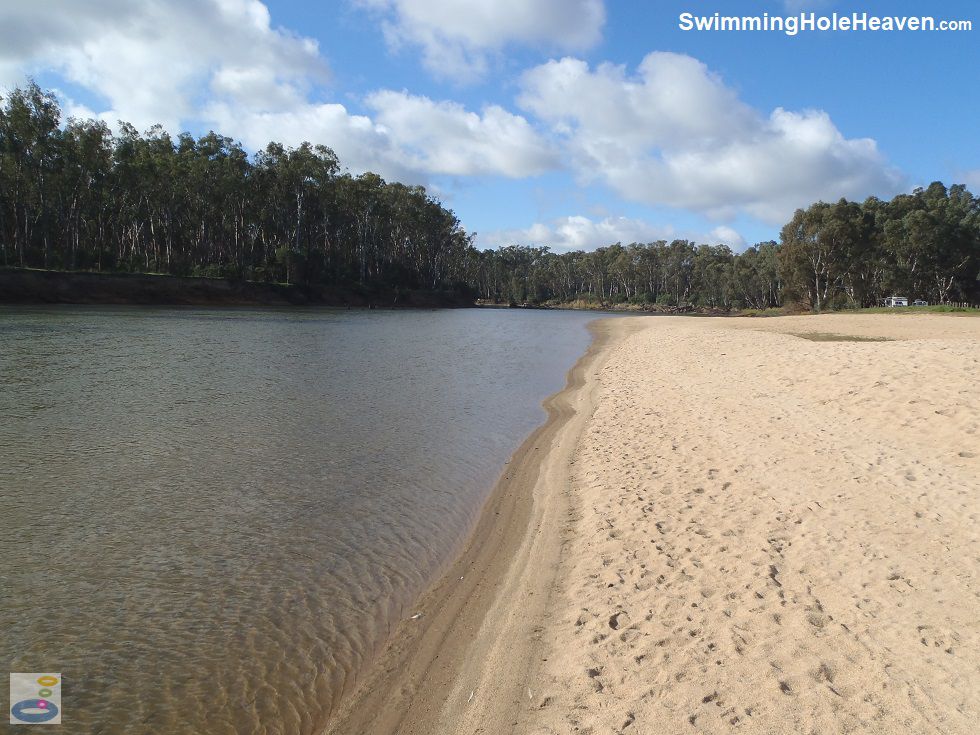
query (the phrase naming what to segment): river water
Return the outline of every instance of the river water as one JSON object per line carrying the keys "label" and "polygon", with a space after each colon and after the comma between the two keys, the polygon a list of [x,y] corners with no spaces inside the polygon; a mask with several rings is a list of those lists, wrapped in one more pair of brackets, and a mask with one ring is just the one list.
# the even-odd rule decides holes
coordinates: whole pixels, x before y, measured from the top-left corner
{"label": "river water", "polygon": [[540,402],[563,387],[566,373],[589,344],[588,313],[497,310],[407,311],[263,310],[20,307],[0,309],[0,658],[13,670],[63,673],[62,733],[309,733],[318,731],[343,692],[349,690],[397,621],[411,615],[411,602],[456,555],[507,458],[545,417]]}

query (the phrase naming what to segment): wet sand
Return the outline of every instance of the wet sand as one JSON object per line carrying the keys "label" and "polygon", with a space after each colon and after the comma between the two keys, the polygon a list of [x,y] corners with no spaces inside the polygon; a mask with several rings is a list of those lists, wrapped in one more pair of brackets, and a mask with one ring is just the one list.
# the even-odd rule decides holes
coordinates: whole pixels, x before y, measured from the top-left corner
{"label": "wet sand", "polygon": [[980,713],[980,501],[980,318],[936,315],[829,315],[770,319],[624,318],[599,321],[596,342],[570,375],[569,387],[549,402],[550,421],[522,446],[487,506],[466,554],[418,606],[419,618],[403,621],[389,651],[331,722],[336,733],[791,733],[973,733]]}
{"label": "wet sand", "polygon": [[533,666],[542,630],[542,621],[556,602],[550,595],[557,587],[560,547],[558,531],[566,522],[571,501],[566,476],[576,442],[594,405],[595,371],[625,332],[610,328],[621,320],[593,322],[594,343],[569,373],[566,388],[545,402],[549,420],[529,437],[514,454],[486,504],[464,552],[445,576],[422,597],[412,614],[394,630],[387,649],[332,716],[325,731],[331,735],[456,732],[462,731],[460,719],[500,723],[523,708],[526,674]]}

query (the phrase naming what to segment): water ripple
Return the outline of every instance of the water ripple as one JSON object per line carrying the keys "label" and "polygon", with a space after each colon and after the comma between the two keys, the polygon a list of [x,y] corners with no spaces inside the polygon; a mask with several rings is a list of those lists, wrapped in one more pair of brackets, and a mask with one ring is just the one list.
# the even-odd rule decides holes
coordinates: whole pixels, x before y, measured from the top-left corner
{"label": "water ripple", "polygon": [[141,733],[306,733],[314,731],[357,678],[393,625],[458,549],[507,456],[543,417],[539,401],[562,386],[565,373],[587,345],[586,314],[494,311],[385,312],[75,308],[26,308],[0,310],[0,503],[6,533],[0,536],[0,654],[13,671],[60,670],[65,675],[64,732]]}

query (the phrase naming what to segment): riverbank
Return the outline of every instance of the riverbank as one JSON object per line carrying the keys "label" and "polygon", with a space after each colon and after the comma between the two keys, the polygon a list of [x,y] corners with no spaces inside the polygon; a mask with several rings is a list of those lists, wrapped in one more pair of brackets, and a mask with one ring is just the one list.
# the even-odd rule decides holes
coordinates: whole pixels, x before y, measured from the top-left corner
{"label": "riverbank", "polygon": [[[700,316],[758,318],[764,318],[812,315],[807,309],[797,306],[789,306],[760,309],[751,308],[739,309],[686,305],[681,306],[623,302],[612,304],[603,304],[585,299],[563,302],[546,302],[538,304],[512,304],[491,302],[478,299],[474,305],[481,308],[504,309],[530,309],[602,312],[620,316],[644,315]],[[980,306],[965,304],[928,306],[853,308],[825,311],[825,315],[843,314],[848,315],[871,314],[904,315],[927,314],[954,314],[962,316],[980,316]]]}
{"label": "riverbank", "polygon": [[647,303],[633,303],[629,302],[607,303],[584,299],[578,299],[570,301],[551,301],[539,303],[503,303],[477,299],[475,305],[481,308],[506,309],[529,309],[603,312],[621,316],[646,314],[657,315],[740,316],[741,312],[717,307],[695,306],[690,304],[680,305],[671,305]]}
{"label": "riverbank", "polygon": [[473,299],[467,295],[446,291],[364,289],[353,286],[347,287],[305,286],[211,278],[203,278],[148,274],[70,272],[23,269],[0,269],[0,304],[75,304],[130,305],[239,306],[326,306],[368,308],[389,308],[408,307],[419,308],[470,307]]}
{"label": "riverbank", "polygon": [[596,323],[597,341],[571,373],[568,387],[549,402],[549,421],[518,451],[489,503],[465,555],[395,634],[393,646],[332,723],[332,733],[398,733],[730,732],[971,732],[980,713],[978,605],[980,560],[977,507],[980,321],[943,316],[831,315],[765,319],[614,319]]}
{"label": "riverbank", "polygon": [[566,519],[570,497],[564,480],[573,450],[594,405],[597,373],[609,352],[634,326],[624,329],[618,319],[592,323],[593,343],[569,373],[566,388],[545,402],[548,418],[513,455],[484,509],[464,552],[445,576],[418,603],[412,616],[395,629],[387,650],[332,717],[326,732],[339,735],[399,733],[403,735],[473,731],[477,726],[494,733],[523,709],[526,672],[532,668],[543,619],[550,609],[562,540],[560,530]]}

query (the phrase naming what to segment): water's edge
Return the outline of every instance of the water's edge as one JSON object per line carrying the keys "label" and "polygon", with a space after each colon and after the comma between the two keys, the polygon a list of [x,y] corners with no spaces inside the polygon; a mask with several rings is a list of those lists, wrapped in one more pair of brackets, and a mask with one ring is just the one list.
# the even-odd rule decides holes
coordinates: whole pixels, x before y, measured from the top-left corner
{"label": "water's edge", "polygon": [[[509,459],[481,509],[472,530],[446,572],[439,576],[419,597],[412,614],[395,627],[378,656],[365,667],[359,680],[317,730],[324,735],[340,735],[433,732],[439,711],[467,657],[467,650],[496,596],[500,578],[510,566],[530,528],[534,502],[531,492],[547,451],[536,451],[551,441],[575,413],[572,397],[587,386],[585,377],[614,341],[614,333],[604,325],[616,317],[602,317],[587,324],[593,340],[566,375],[564,387],[541,402],[548,418],[527,436]],[[530,651],[516,653],[527,659]]]}
{"label": "water's edge", "polygon": [[[13,535],[0,541],[0,575],[11,592],[0,605],[1,651],[19,671],[43,670],[33,662],[57,661],[74,676],[68,710],[79,729],[150,735],[161,728],[179,732],[246,732],[272,726],[292,732],[316,733],[365,679],[397,629],[415,615],[420,597],[435,586],[462,554],[516,450],[548,417],[547,396],[560,392],[572,367],[591,343],[593,314],[489,314],[480,310],[184,309],[43,306],[0,308],[0,415],[4,462],[0,462],[0,497]],[[36,559],[46,558],[46,585],[36,585]]]}

